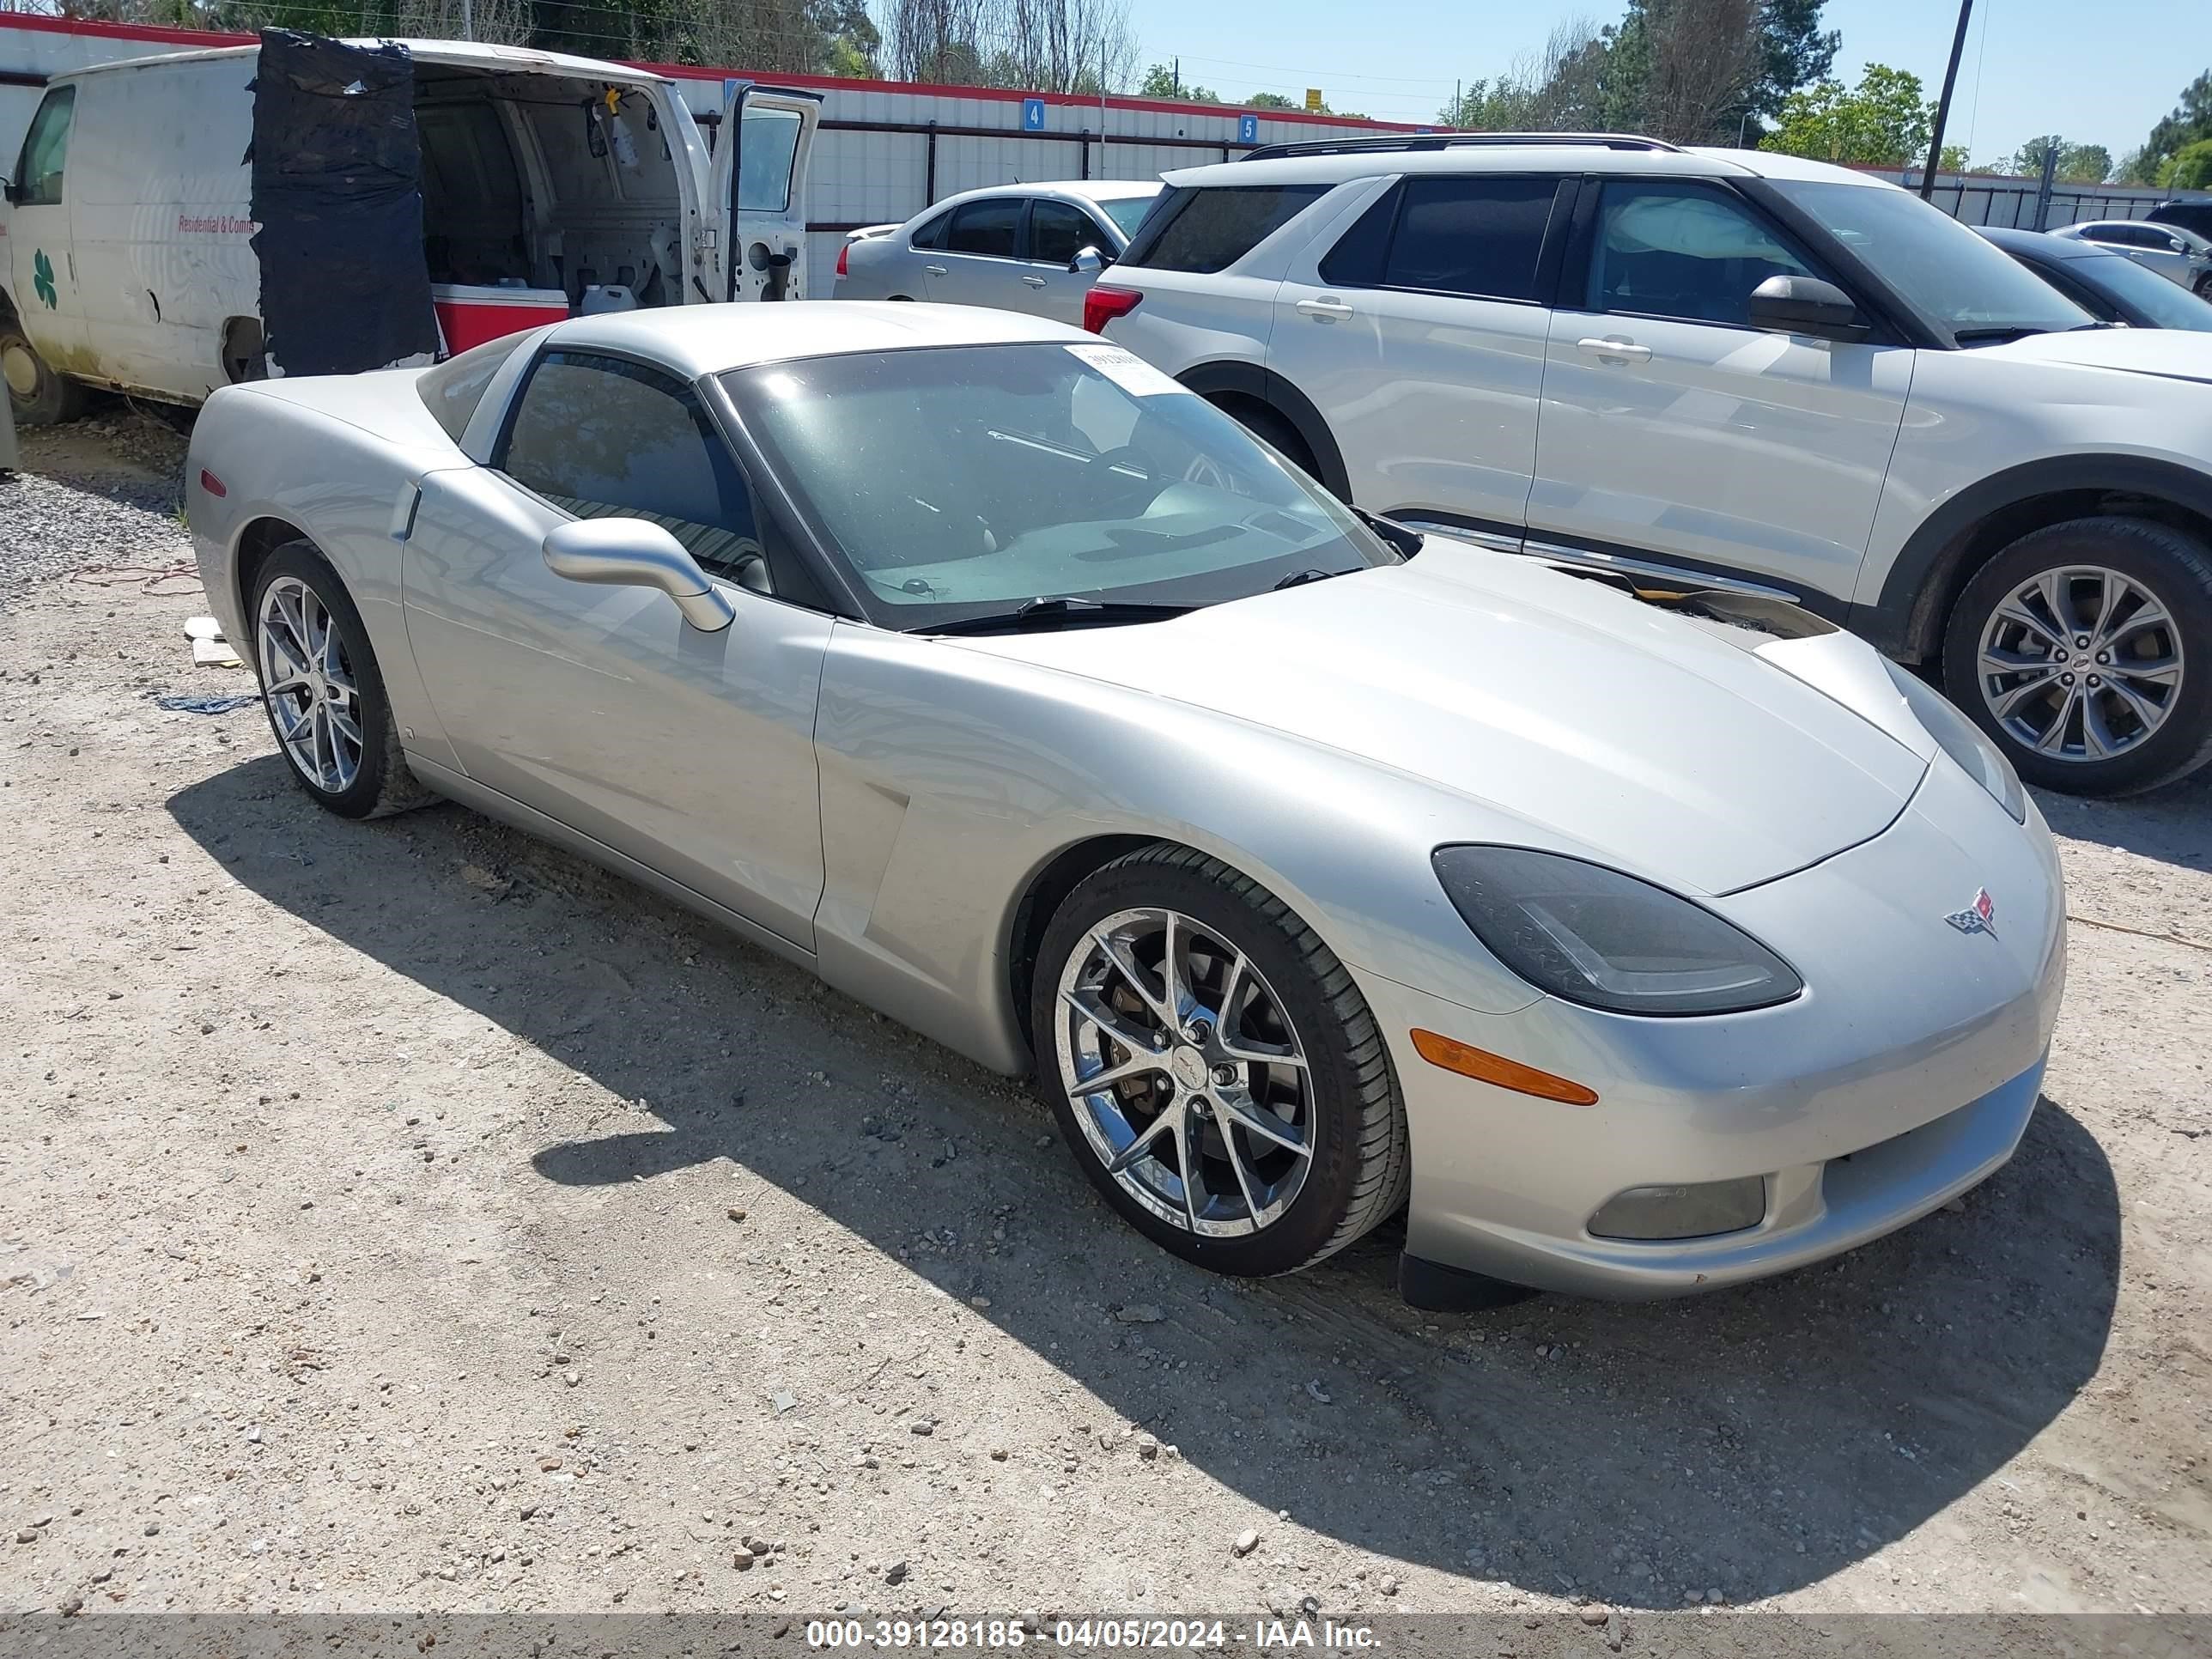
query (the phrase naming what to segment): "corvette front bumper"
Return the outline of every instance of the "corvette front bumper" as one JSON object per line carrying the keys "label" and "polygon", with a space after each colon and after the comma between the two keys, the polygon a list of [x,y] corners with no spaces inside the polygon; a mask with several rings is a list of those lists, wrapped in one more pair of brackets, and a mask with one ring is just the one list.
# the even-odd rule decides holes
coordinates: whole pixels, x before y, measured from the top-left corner
{"label": "corvette front bumper", "polygon": [[[1484,1015],[1376,975],[1354,970],[1391,1047],[1407,1108],[1414,1167],[1407,1252],[1415,1259],[1536,1288],[1632,1300],[1701,1291],[1790,1270],[1853,1248],[1908,1224],[1984,1180],[2010,1158],[2034,1108],[2064,979],[2063,903],[2055,849],[2038,813],[2019,827],[1955,768],[1936,766],[1898,822],[1874,840],[1780,880],[1707,902],[1790,959],[1808,987],[1795,1002],[1742,1015],[1670,1019],[1613,1016],[1545,998],[1510,1015]],[[1755,1178],[1765,1182],[1765,1217],[1754,1226],[1715,1237],[1641,1243],[1595,1237],[1587,1224],[1598,1208],[1628,1188]],[[1414,1054],[1407,1034],[1425,1028],[1589,1085],[1600,1097],[1593,1107],[1564,1106],[1439,1069]],[[1945,924],[1983,888],[1993,896],[1996,932],[1969,934]]]}

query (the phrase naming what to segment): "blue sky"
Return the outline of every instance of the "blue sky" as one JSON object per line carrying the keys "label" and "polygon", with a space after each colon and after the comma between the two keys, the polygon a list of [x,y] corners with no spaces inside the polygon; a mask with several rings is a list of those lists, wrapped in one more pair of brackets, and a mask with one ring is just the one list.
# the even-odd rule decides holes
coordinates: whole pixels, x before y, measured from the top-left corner
{"label": "blue sky", "polygon": [[[1146,63],[1182,55],[1184,82],[1207,86],[1234,100],[1264,88],[1300,98],[1305,87],[1320,86],[1330,104],[1383,118],[1427,121],[1452,96],[1454,77],[1492,76],[1522,54],[1538,52],[1553,25],[1571,16],[1612,21],[1621,6],[1550,0],[1510,7],[1425,0],[1364,4],[1337,0],[1131,0],[1132,16]],[[2192,77],[2212,64],[2212,27],[2199,0],[2104,0],[2088,14],[2055,0],[1977,0],[1948,142],[1969,143],[1978,161],[2006,156],[2029,137],[2055,130],[2073,141],[2104,143],[2117,158],[2139,144]],[[1921,75],[1932,100],[1939,88],[1956,17],[1955,0],[1828,0],[1826,22],[1844,33],[1836,70],[1850,82],[1866,62],[1881,62]]]}

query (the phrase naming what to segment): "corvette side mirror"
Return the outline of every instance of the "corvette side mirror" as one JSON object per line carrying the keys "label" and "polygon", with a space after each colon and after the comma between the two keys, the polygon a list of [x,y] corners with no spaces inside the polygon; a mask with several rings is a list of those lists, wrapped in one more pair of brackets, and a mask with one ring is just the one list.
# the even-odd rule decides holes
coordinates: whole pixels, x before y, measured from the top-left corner
{"label": "corvette side mirror", "polygon": [[1848,294],[1831,283],[1805,276],[1776,275],[1763,281],[1752,293],[1747,309],[1749,324],[1755,328],[1843,342],[1863,340],[1872,331]]}
{"label": "corvette side mirror", "polygon": [[1112,262],[1112,257],[1093,246],[1082,248],[1070,259],[1067,268],[1072,274],[1096,276]]}
{"label": "corvette side mirror", "polygon": [[668,531],[647,520],[629,519],[578,520],[558,526],[545,536],[541,550],[548,568],[563,579],[586,584],[654,587],[671,597],[690,626],[706,633],[728,628],[736,614],[727,599],[709,582],[693,557]]}

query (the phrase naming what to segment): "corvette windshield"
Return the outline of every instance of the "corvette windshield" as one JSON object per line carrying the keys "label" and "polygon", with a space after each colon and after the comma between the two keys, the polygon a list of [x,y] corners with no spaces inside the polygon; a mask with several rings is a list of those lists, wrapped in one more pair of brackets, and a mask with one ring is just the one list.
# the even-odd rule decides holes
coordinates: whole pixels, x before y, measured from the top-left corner
{"label": "corvette windshield", "polygon": [[1130,615],[1097,606],[1196,606],[1248,597],[1282,584],[1396,562],[1397,556],[1322,489],[1293,471],[1233,420],[1118,346],[1097,342],[947,347],[857,354],[755,367],[724,377],[746,423],[850,569],[872,620],[914,631],[1011,612],[1030,600],[1060,600],[1055,621],[1125,622]]}
{"label": "corvette windshield", "polygon": [[1985,240],[1907,191],[1876,185],[1783,179],[1773,181],[1774,188],[1828,229],[1923,312],[1949,330],[1961,343],[2092,326],[2095,319]]}

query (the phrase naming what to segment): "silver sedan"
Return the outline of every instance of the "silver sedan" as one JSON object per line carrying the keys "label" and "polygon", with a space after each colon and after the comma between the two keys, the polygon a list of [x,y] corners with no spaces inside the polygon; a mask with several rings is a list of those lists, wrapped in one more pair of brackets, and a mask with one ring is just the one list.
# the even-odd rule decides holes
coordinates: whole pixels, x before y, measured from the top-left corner
{"label": "silver sedan", "polygon": [[2033,1109],[2063,978],[2063,900],[2051,837],[2010,769],[1970,721],[1853,637],[1779,601],[1638,586],[1362,518],[1209,404],[1120,349],[1059,325],[976,309],[856,304],[686,308],[577,319],[417,371],[269,381],[216,391],[192,437],[189,518],[210,600],[258,670],[283,762],[314,802],[362,818],[447,796],[561,843],[702,913],[991,1068],[1035,1074],[1074,1157],[1110,1206],[1170,1251],[1230,1274],[1295,1271],[1407,1212],[1402,1286],[1424,1305],[1467,1304],[1538,1286],[1621,1297],[1698,1291],[1804,1265],[1900,1227],[1984,1179],[2009,1158]]}
{"label": "silver sedan", "polygon": [[2050,233],[2061,238],[2087,241],[2119,252],[2192,292],[2212,295],[2212,240],[2179,226],[2141,221],[2100,221],[2070,224]]}
{"label": "silver sedan", "polygon": [[1158,181],[1091,181],[1012,185],[971,191],[944,200],[902,225],[872,227],[854,233],[838,258],[834,298],[927,301],[998,307],[1080,324],[1085,294],[1102,269],[1119,258],[1162,187]]}

